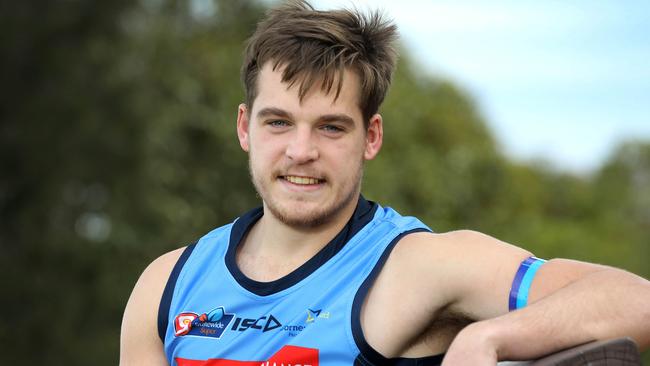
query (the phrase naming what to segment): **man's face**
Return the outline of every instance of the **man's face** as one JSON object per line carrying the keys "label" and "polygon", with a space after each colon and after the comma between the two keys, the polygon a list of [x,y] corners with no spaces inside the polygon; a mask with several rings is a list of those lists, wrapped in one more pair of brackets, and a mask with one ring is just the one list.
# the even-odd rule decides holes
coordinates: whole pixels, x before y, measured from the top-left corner
{"label": "man's face", "polygon": [[253,182],[264,203],[266,213],[270,213],[286,224],[296,227],[310,228],[329,222],[337,218],[356,204],[356,198],[359,193],[364,159],[373,159],[381,146],[382,135],[381,116],[373,116],[366,131],[359,106],[359,77],[354,73],[346,70],[340,94],[335,101],[335,90],[326,95],[321,89],[318,81],[301,102],[298,93],[298,82],[291,87],[281,81],[282,69],[273,70],[268,62],[259,73],[257,84],[258,92],[252,110],[248,111],[246,105],[240,105],[238,116],[238,135],[242,148],[249,153],[250,170]]}

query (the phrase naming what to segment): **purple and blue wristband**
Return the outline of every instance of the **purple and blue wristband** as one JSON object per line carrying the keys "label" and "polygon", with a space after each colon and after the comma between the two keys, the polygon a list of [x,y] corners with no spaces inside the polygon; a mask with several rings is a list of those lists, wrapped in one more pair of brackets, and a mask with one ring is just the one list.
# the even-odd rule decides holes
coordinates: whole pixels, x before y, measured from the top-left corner
{"label": "purple and blue wristband", "polygon": [[537,257],[531,256],[524,260],[520,265],[514,278],[510,292],[509,301],[509,311],[523,308],[527,305],[529,292],[533,280],[537,271],[546,261]]}

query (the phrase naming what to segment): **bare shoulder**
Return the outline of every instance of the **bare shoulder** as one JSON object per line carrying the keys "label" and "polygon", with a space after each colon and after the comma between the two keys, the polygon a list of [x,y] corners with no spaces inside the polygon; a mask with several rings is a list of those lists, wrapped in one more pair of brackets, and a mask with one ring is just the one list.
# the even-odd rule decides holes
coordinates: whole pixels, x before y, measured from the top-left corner
{"label": "bare shoulder", "polygon": [[[412,234],[403,238],[395,249],[393,257],[398,265],[393,267],[415,268],[421,272],[420,276],[425,281],[434,281],[438,284],[431,290],[443,294],[451,309],[471,316],[476,319],[484,319],[501,315],[508,311],[507,303],[511,284],[518,267],[524,259],[532,255],[529,251],[477,231],[461,230],[441,234],[421,233]],[[603,270],[608,267],[567,259],[552,259],[539,270],[530,292],[529,302],[535,302],[574,281],[591,273]],[[446,279],[441,284],[440,278]]]}
{"label": "bare shoulder", "polygon": [[158,338],[157,325],[158,309],[164,288],[172,270],[185,248],[179,248],[163,255],[156,259],[143,271],[136,284],[127,303],[124,314],[122,324],[120,346],[120,366],[141,364],[158,365],[167,365],[163,352],[162,341]]}
{"label": "bare shoulder", "polygon": [[182,247],[166,253],[162,255],[149,264],[140,277],[136,286],[137,288],[142,282],[149,286],[162,283],[163,287],[165,285],[171,271],[186,247]]}
{"label": "bare shoulder", "polygon": [[[483,304],[477,309],[464,304],[481,304],[484,296],[494,302],[494,286],[485,283],[500,281],[492,279],[495,272],[501,271],[503,278],[512,276],[517,266],[503,266],[503,257],[513,258],[512,263],[525,258],[529,253],[519,248],[499,241],[481,233],[464,230],[440,234],[425,232],[413,233],[405,236],[395,245],[369,291],[362,308],[361,320],[366,340],[376,349],[386,355],[395,356],[415,356],[427,353],[413,347],[423,333],[427,333],[432,324],[438,324],[439,333],[428,338],[435,341],[428,341],[428,349],[433,352],[443,352],[453,335],[448,329],[457,330],[455,326],[440,325],[444,319],[461,314],[472,319],[479,319],[500,305]],[[396,316],[386,316],[385,308],[400,308]],[[504,296],[503,306],[507,308],[507,296]],[[390,328],[393,332],[384,332]]]}
{"label": "bare shoulder", "polygon": [[455,262],[459,260],[472,261],[476,260],[477,258],[488,259],[492,256],[507,255],[514,253],[518,255],[531,254],[523,249],[490,236],[477,231],[469,230],[458,230],[444,233],[440,233],[420,232],[407,235],[401,240],[396,248],[396,252],[416,256],[420,253],[425,252],[428,256],[432,256],[442,261],[447,260]]}
{"label": "bare shoulder", "polygon": [[126,307],[125,316],[127,311],[134,310],[148,311],[153,310],[148,307],[155,305],[156,311],[161,298],[165,286],[172,270],[185,248],[185,247],[168,252],[159,257],[149,264],[143,272],[135,285]]}
{"label": "bare shoulder", "polygon": [[416,283],[420,292],[434,294],[437,299],[437,306],[442,306],[451,311],[468,315],[474,319],[483,319],[500,315],[507,311],[507,304],[510,285],[517,268],[523,259],[531,255],[529,251],[502,241],[488,235],[473,230],[461,230],[444,233],[414,233],[403,238],[395,248],[391,256],[394,261],[391,269],[399,271],[418,271],[417,277],[421,283]]}

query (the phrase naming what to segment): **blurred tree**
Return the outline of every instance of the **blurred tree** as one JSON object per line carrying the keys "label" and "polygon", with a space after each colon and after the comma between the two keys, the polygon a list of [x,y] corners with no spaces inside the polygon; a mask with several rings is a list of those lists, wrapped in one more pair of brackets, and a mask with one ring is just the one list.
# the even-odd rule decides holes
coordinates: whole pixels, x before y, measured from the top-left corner
{"label": "blurred tree", "polygon": [[[2,279],[2,308],[5,314],[16,314],[0,324],[0,343],[12,351],[0,355],[1,364],[88,364],[88,356],[104,364],[116,364],[121,316],[129,291],[147,262],[169,249],[192,241],[215,225],[230,220],[243,210],[255,204],[255,194],[247,182],[246,157],[239,150],[234,134],[235,106],[242,99],[238,79],[241,45],[259,17],[262,7],[249,1],[148,1],[138,3],[123,1],[94,3],[73,1],[3,3],[0,18],[7,29],[1,36],[3,56],[0,61],[3,82],[0,136],[2,176],[0,183],[0,264],[8,271]],[[38,352],[32,352],[35,339],[39,344]]]}
{"label": "blurred tree", "polygon": [[[124,1],[98,3],[62,2],[4,2],[0,17],[7,28],[2,36],[2,53],[0,72],[5,83],[2,93],[0,148],[2,171],[0,202],[0,244],[2,248],[1,266],[7,271],[2,279],[2,303],[4,314],[14,314],[1,323],[0,341],[8,351],[0,356],[3,364],[19,363],[38,364],[46,360],[58,365],[66,359],[74,360],[82,347],[101,356],[115,349],[102,350],[102,342],[111,346],[119,313],[114,300],[104,304],[103,299],[112,297],[111,286],[100,286],[104,278],[115,275],[113,248],[92,246],[93,242],[105,238],[109,223],[107,213],[111,188],[123,178],[130,179],[137,170],[138,138],[145,132],[140,126],[110,122],[124,112],[120,88],[105,88],[122,35],[114,20],[128,8]],[[34,340],[39,341],[39,352],[32,351]]]}
{"label": "blurred tree", "polygon": [[491,203],[491,193],[484,188],[502,179],[504,164],[497,152],[494,140],[469,99],[450,83],[430,78],[422,78],[405,55],[398,68],[392,88],[383,108],[385,139],[382,151],[377,160],[368,164],[364,189],[368,197],[383,202],[388,202],[398,209],[420,217],[427,222],[435,223],[438,230],[447,230],[461,223],[468,225],[477,223],[481,215],[480,207]]}
{"label": "blurred tree", "polygon": [[609,241],[601,246],[603,258],[619,258],[632,270],[650,278],[650,267],[648,263],[650,258],[650,142],[630,141],[618,147],[596,175],[594,181],[594,208],[596,219],[595,225]]}

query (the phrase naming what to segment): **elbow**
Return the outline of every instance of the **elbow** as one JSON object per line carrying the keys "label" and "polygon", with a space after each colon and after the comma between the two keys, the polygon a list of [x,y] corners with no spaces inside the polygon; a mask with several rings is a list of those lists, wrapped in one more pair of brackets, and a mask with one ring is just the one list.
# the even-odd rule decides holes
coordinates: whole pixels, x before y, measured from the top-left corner
{"label": "elbow", "polygon": [[639,302],[640,315],[641,321],[639,325],[642,335],[637,339],[635,338],[640,349],[643,351],[650,349],[650,281],[640,278],[639,279],[642,283],[640,284],[642,293],[645,295],[640,297]]}
{"label": "elbow", "polygon": [[613,331],[614,334],[620,337],[625,336],[631,337],[637,344],[640,350],[643,351],[650,349],[650,281],[636,275],[620,270],[616,270],[621,275],[616,280],[614,286],[618,287],[621,291],[612,291],[611,299],[619,303],[621,307],[616,311],[619,322],[614,322],[614,324],[626,324],[622,327]]}

